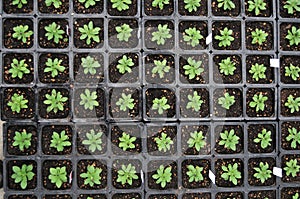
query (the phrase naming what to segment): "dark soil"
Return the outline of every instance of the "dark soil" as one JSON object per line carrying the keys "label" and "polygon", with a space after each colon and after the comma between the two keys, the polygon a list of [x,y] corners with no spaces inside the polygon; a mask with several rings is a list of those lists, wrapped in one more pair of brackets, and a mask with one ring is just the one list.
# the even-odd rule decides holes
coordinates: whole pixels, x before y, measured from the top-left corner
{"label": "dark soil", "polygon": [[230,198],[239,199],[243,199],[244,197],[243,198],[243,193],[239,192],[221,192],[217,193],[215,198],[218,199],[226,199]]}
{"label": "dark soil", "polygon": [[103,12],[104,2],[103,0],[97,1],[96,0],[95,5],[88,7],[90,8],[85,8],[85,4],[84,3],[80,3],[79,0],[74,0],[73,3],[73,8],[76,13],[81,14],[99,14]]}
{"label": "dark soil", "polygon": [[300,58],[299,56],[295,56],[283,55],[285,56],[281,56],[280,61],[280,79],[281,83],[288,84],[300,84],[300,77],[297,78],[297,80],[293,80],[292,77],[286,76],[285,75],[286,72],[285,67],[290,67],[290,64],[300,67]]}
{"label": "dark soil", "polygon": [[107,11],[109,15],[114,16],[136,16],[134,15],[138,14],[138,1],[136,0],[131,0],[131,4],[129,6],[128,4],[129,8],[130,9],[119,11],[115,8],[112,8],[112,4],[111,1],[107,1]]}
{"label": "dark soil", "polygon": [[8,199],[36,199],[38,198],[34,195],[21,195],[17,194],[19,195],[12,195],[8,196]]}
{"label": "dark soil", "polygon": [[268,178],[263,184],[260,179],[254,177],[254,174],[258,172],[253,169],[256,168],[260,168],[259,165],[262,161],[264,164],[268,163],[269,167],[268,169],[272,171],[273,167],[277,166],[276,165],[275,159],[271,158],[250,158],[248,162],[248,181],[249,185],[254,186],[271,186],[275,184],[276,180],[275,176],[272,174],[271,173],[271,178]]}
{"label": "dark soil", "polygon": [[151,16],[168,16],[173,14],[174,12],[174,0],[170,0],[169,3],[170,4],[164,4],[164,6],[162,10],[157,6],[155,7],[152,6],[152,0],[144,0],[144,11],[146,15]]}
{"label": "dark soil", "polygon": [[19,49],[22,48],[30,48],[33,46],[34,40],[34,32],[28,39],[27,37],[26,43],[23,43],[22,40],[18,40],[17,38],[13,38],[13,36],[12,35],[16,32],[12,29],[15,27],[21,25],[25,26],[27,25],[28,26],[28,30],[26,31],[33,31],[33,23],[31,19],[9,18],[11,19],[5,19],[3,22],[3,40],[4,38],[3,43],[5,47],[10,49],[15,48]]}
{"label": "dark soil", "polygon": [[47,195],[43,196],[43,199],[72,199],[72,196],[66,194],[62,195],[57,194],[55,195]]}
{"label": "dark soil", "polygon": [[279,5],[280,15],[281,17],[286,18],[300,18],[300,12],[298,12],[294,10],[294,13],[293,14],[289,14],[287,9],[284,8],[284,5],[286,5],[288,0],[282,0],[281,2],[280,0],[278,7]]}
{"label": "dark soil", "polygon": [[[300,27],[300,23],[294,23],[288,22],[290,23],[281,23],[280,26],[280,31],[279,29],[280,37],[280,49],[284,51],[300,51],[300,45],[297,45],[295,44],[291,46],[289,41],[286,37],[288,34],[289,29],[291,32],[294,25],[298,30]],[[300,13],[299,16],[300,18]]]}
{"label": "dark soil", "polygon": [[276,198],[276,191],[274,190],[269,190],[265,191],[250,191],[248,194],[248,198],[251,199],[260,199],[271,198],[269,199],[273,198]]}
{"label": "dark soil", "polygon": [[[242,64],[241,55],[215,55],[213,58],[214,63],[213,66],[213,74],[214,82],[218,83],[219,84],[237,84],[242,82]],[[221,64],[222,60],[226,60],[229,57],[231,61],[232,62],[233,62],[236,68],[233,74],[234,75],[225,75],[225,74],[220,72],[220,62]]]}
{"label": "dark soil", "polygon": [[79,199],[88,199],[88,197],[92,197],[94,199],[107,199],[106,195],[102,194],[80,194],[78,198]]}
{"label": "dark soil", "polygon": [[142,199],[142,197],[140,193],[117,193],[113,195],[112,198],[113,199],[134,199],[132,198],[138,199]]}
{"label": "dark soil", "polygon": [[296,128],[298,132],[300,129],[299,130],[300,123],[297,121],[290,121],[288,122],[283,122],[281,125],[281,148],[285,149],[286,150],[300,150],[300,145],[298,144],[297,143],[296,148],[292,148],[291,145],[292,139],[291,141],[287,141],[286,138],[289,134],[288,128],[289,129]]}
{"label": "dark soil", "polygon": [[154,195],[155,194],[151,195],[147,198],[150,199],[176,199],[179,197],[177,195],[173,194],[156,194]]}
{"label": "dark soil", "polygon": [[[210,162],[209,160],[199,159],[189,159],[182,162],[182,179],[183,187],[190,189],[194,189],[206,187],[210,187],[210,181],[208,175],[210,168]],[[187,174],[187,173],[189,170],[187,168],[188,165],[193,165],[196,169],[196,166],[203,167],[203,171],[201,173],[203,176],[204,180],[197,182],[189,182],[189,177]]]}
{"label": "dark soil", "polygon": [[[246,74],[247,83],[256,84],[267,84],[274,83],[275,79],[274,81],[275,76],[274,73],[275,72],[274,68],[270,67],[270,60],[272,57],[268,55],[251,55],[246,57]],[[260,65],[261,64],[263,64],[266,68],[265,75],[266,77],[262,79],[258,78],[260,79],[257,81],[251,76],[254,74],[250,74],[250,72],[252,65],[255,65],[256,63]]]}
{"label": "dark soil", "polygon": [[[34,67],[33,58],[32,54],[24,53],[25,54],[15,53],[8,53],[10,54],[5,54],[3,58],[3,81],[8,84],[28,84],[33,82],[34,80]],[[23,75],[22,79],[19,79],[19,77],[15,77],[15,78],[12,77],[12,73],[9,73],[9,71],[12,67],[11,64],[13,63],[13,59],[15,58],[20,62],[21,60],[25,60],[25,64],[27,64],[27,69],[31,72],[27,74],[23,73]]]}
{"label": "dark soil", "polygon": [[180,15],[187,16],[207,16],[208,12],[207,5],[207,0],[200,0],[200,7],[197,8],[197,11],[194,11],[190,12],[184,8],[186,4],[185,5],[184,0],[179,0],[177,1],[178,5],[178,12]]}
{"label": "dark soil", "polygon": [[265,10],[260,10],[260,14],[256,15],[255,13],[255,9],[250,12],[249,10],[248,12],[249,6],[248,1],[246,1],[244,2],[245,6],[245,12],[248,17],[271,17],[273,14],[273,1],[271,0],[265,0],[264,3],[266,3]]}
{"label": "dark soil", "polygon": [[280,198],[283,199],[291,199],[291,197],[297,193],[299,193],[300,192],[300,188],[296,187],[285,187],[281,189],[281,193]]}
{"label": "dark soil", "polygon": [[[290,161],[291,160],[292,160],[296,159],[297,161],[297,165],[299,165],[300,161],[300,157],[299,153],[298,155],[296,154],[292,154],[294,155],[284,155],[281,160],[281,168],[287,167],[286,163]],[[286,171],[283,169],[283,177],[281,178],[283,182],[299,182],[300,180],[300,172],[297,172],[295,177],[294,177],[290,174],[291,175],[287,176]]]}
{"label": "dark soil", "polygon": [[294,89],[282,89],[280,95],[280,101],[281,115],[286,116],[284,117],[300,116],[300,111],[297,112],[296,109],[294,113],[290,113],[290,109],[286,106],[285,105],[285,104],[287,101],[288,96],[290,95],[294,96],[294,100],[298,97],[300,97],[300,89],[296,88]]}
{"label": "dark soil", "polygon": [[212,0],[212,6],[211,4],[212,13],[213,15],[218,16],[228,16],[232,17],[240,15],[241,11],[241,4],[239,0],[233,0],[231,1],[235,4],[235,8],[230,10],[227,9],[226,12],[223,8],[223,5],[220,9],[218,6],[218,1],[216,0]]}
{"label": "dark soil", "polygon": [[185,193],[184,195],[183,193],[182,199],[211,199],[211,193]]}
{"label": "dark soil", "polygon": [[[260,22],[254,21],[256,22],[246,22],[246,48],[250,50],[260,50],[258,51],[267,50],[272,50],[274,47],[273,40],[274,42],[273,33],[273,25],[272,23],[264,22]],[[268,35],[265,42],[264,41],[262,45],[257,44],[259,43],[253,44],[252,45],[252,40],[253,40],[252,36],[252,32],[256,30],[256,29],[265,31]]]}
{"label": "dark soil", "polygon": [[27,4],[23,4],[22,8],[18,8],[18,5],[13,5],[11,0],[3,0],[3,8],[4,12],[8,13],[6,14],[19,13],[32,13],[33,11],[33,0],[27,0]]}
{"label": "dark soil", "polygon": [[55,8],[52,3],[50,7],[46,6],[46,4],[44,0],[38,0],[38,9],[41,13],[54,14],[66,14],[69,10],[69,1],[67,0],[61,0],[61,4],[62,3],[60,7],[59,8]]}

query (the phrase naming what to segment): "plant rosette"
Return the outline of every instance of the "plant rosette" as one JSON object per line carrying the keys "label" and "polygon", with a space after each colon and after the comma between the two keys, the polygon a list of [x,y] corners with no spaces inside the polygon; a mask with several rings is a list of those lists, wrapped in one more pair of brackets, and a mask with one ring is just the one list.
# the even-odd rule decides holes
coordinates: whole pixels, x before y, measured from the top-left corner
{"label": "plant rosette", "polygon": [[102,0],[74,0],[73,3],[73,7],[74,11],[78,14],[101,14],[103,12],[104,8],[104,1]]}
{"label": "plant rosette", "polygon": [[281,158],[281,168],[283,168],[283,178],[281,178],[283,182],[288,182],[286,183],[293,182],[299,182],[300,180],[300,156],[296,154],[292,155],[283,155]]}
{"label": "plant rosette", "polygon": [[300,5],[298,1],[292,0],[289,0],[285,1],[280,1],[279,4],[279,13],[282,18],[299,18],[300,16],[300,10],[299,5]]}
{"label": "plant rosette", "polygon": [[300,44],[300,24],[298,23],[284,22],[280,24],[279,36],[280,40],[280,49],[283,51],[300,51],[299,42]]}
{"label": "plant rosette", "polygon": [[297,121],[285,121],[287,122],[282,122],[280,126],[281,140],[281,148],[284,150],[300,150],[300,130],[299,125],[300,123]]}
{"label": "plant rosette", "polygon": [[241,11],[241,2],[237,0],[212,0],[212,14],[216,16],[228,16],[232,17],[240,15]]}
{"label": "plant rosette", "polygon": [[138,8],[139,2],[138,0],[108,0],[106,4],[108,14],[112,16],[134,16],[138,14],[140,9]]}
{"label": "plant rosette", "polygon": [[300,57],[298,56],[285,55],[281,55],[280,58],[280,82],[283,84],[300,84]]}
{"label": "plant rosette", "polygon": [[181,0],[180,0],[176,2],[178,2],[178,13],[183,16],[207,16],[208,9],[207,8],[207,0],[195,0],[197,1],[189,0],[187,1]]}
{"label": "plant rosette", "polygon": [[67,0],[39,0],[38,3],[38,8],[39,12],[47,14],[66,14],[69,10],[69,1]]}
{"label": "plant rosette", "polygon": [[275,5],[273,5],[273,1],[265,0],[249,0],[245,1],[245,12],[248,17],[272,17],[273,13],[274,8],[275,10]]}
{"label": "plant rosette", "polygon": [[282,88],[280,92],[280,114],[285,117],[295,117],[300,115],[300,89],[294,88]]}
{"label": "plant rosette", "polygon": [[144,11],[145,15],[150,16],[169,16],[173,14],[174,12],[174,0],[144,0]]}
{"label": "plant rosette", "polygon": [[14,14],[18,13],[19,14],[28,13],[32,13],[34,9],[33,6],[33,0],[28,0],[24,1],[16,0],[12,1],[8,0],[3,0],[3,9],[5,13],[10,14]]}
{"label": "plant rosette", "polygon": [[273,171],[273,167],[277,166],[274,158],[265,157],[267,158],[250,158],[247,165],[248,165],[248,182],[250,186],[271,186],[275,185],[276,179],[272,172]]}

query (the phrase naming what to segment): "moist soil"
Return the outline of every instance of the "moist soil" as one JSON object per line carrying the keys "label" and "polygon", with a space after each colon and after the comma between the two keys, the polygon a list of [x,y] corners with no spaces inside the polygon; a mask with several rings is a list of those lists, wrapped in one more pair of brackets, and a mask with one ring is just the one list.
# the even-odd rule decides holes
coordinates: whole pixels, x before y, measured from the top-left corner
{"label": "moist soil", "polygon": [[[37,130],[36,126],[30,125],[23,125],[17,124],[19,125],[9,125],[7,128],[7,135],[6,139],[7,147],[7,153],[10,155],[27,156],[34,155],[37,151],[37,145],[38,140],[37,135]],[[28,149],[27,147],[26,149],[25,146],[23,151],[20,150],[18,146],[13,146],[14,138],[16,134],[14,133],[16,132],[22,133],[20,132],[22,132],[25,131],[32,134],[31,139],[31,144]]]}
{"label": "moist soil", "polygon": [[[145,78],[148,84],[171,84],[175,82],[175,62],[174,55],[172,54],[150,54],[145,57]],[[153,74],[152,71],[156,66],[155,67],[154,61],[161,61],[166,60],[167,62],[166,66],[169,66],[170,68],[169,72],[165,72],[163,77],[161,79],[160,76],[158,73]]]}
{"label": "moist soil", "polygon": [[211,199],[211,193],[185,193],[184,195],[183,193],[182,199]]}
{"label": "moist soil", "polygon": [[282,89],[281,91],[280,98],[281,96],[280,101],[281,115],[286,117],[299,116],[300,116],[300,111],[295,111],[294,113],[290,113],[290,109],[286,106],[285,105],[285,104],[287,101],[288,96],[290,95],[294,96],[294,100],[298,97],[300,97],[300,89],[294,88],[296,89]]}
{"label": "moist soil", "polygon": [[277,191],[273,190],[268,191],[270,190],[266,191],[252,191],[248,193],[248,198],[251,199],[259,199],[272,198],[276,198],[276,192]]}
{"label": "moist soil", "polygon": [[[49,190],[63,190],[70,189],[72,186],[71,182],[70,184],[69,182],[70,174],[72,171],[72,162],[69,160],[59,160],[55,159],[57,160],[47,160],[43,162],[42,168],[42,181],[43,187]],[[65,166],[66,168],[67,178],[67,182],[64,182],[60,188],[57,188],[55,184],[51,183],[51,180],[48,178],[50,174],[50,168],[55,168],[59,167],[61,168]]]}
{"label": "moist soil", "polygon": [[[97,189],[103,189],[107,187],[107,182],[108,170],[106,165],[106,161],[102,160],[94,160],[90,159],[92,160],[80,160],[77,165],[77,184],[80,189],[86,189],[90,190]],[[90,184],[85,185],[84,182],[86,178],[82,178],[81,179],[80,174],[85,173],[87,172],[87,168],[90,164],[96,168],[100,168],[102,171],[100,174],[101,179],[100,180],[100,184],[95,184],[92,186],[88,185]]]}
{"label": "moist soil", "polygon": [[22,19],[10,18],[12,19],[7,19],[3,21],[3,27],[4,33],[3,31],[4,37],[4,41],[3,39],[4,45],[5,47],[10,49],[15,48],[19,49],[22,48],[30,48],[33,46],[34,40],[34,33],[28,38],[27,36],[26,40],[27,39],[25,43],[22,42],[22,40],[18,40],[17,38],[13,38],[12,35],[13,35],[15,31],[14,32],[13,28],[20,25],[26,26],[27,25],[28,26],[28,30],[26,31],[33,31],[33,23],[31,19]]}
{"label": "moist soil", "polygon": [[[182,153],[185,155],[207,155],[211,153],[211,140],[210,127],[206,125],[200,125],[186,126],[188,125],[181,127],[181,143]],[[199,151],[197,151],[195,147],[189,147],[189,144],[187,143],[190,138],[190,133],[194,133],[195,131],[199,132],[202,131],[203,135],[204,136],[205,136],[206,145]]]}
{"label": "moist soil", "polygon": [[218,1],[216,0],[212,0],[212,6],[211,4],[212,13],[213,15],[218,16],[229,16],[231,17],[240,15],[241,9],[241,4],[239,0],[232,0],[233,4],[234,2],[235,7],[234,9],[228,10],[227,8],[226,12],[223,8],[223,5],[220,9],[218,6]]}
{"label": "moist soil", "polygon": [[[248,151],[252,153],[272,153],[276,148],[276,138],[277,140],[276,133],[276,129],[274,124],[250,124],[248,127],[247,131],[248,133]],[[254,142],[254,139],[258,138],[258,134],[262,132],[264,128],[265,129],[268,131],[266,132],[271,131],[271,137],[272,141],[270,141],[270,143],[271,145],[264,148],[261,147],[261,142],[257,143]]]}
{"label": "moist soil", "polygon": [[71,196],[66,194],[62,195],[57,194],[55,195],[47,195],[43,196],[43,199],[72,199],[72,197]]}
{"label": "moist soil", "polygon": [[[41,54],[39,58],[38,71],[39,81],[46,84],[49,83],[65,83],[69,82],[69,59],[67,54],[61,54],[50,53],[46,54]],[[65,67],[65,69],[63,72],[59,72],[58,70],[58,74],[56,77],[52,77],[51,74],[51,72],[44,72],[45,68],[47,68],[46,63],[49,58],[53,61],[57,58],[58,60],[62,60],[62,61],[60,65]]]}
{"label": "moist soil", "polygon": [[106,195],[102,194],[80,194],[78,198],[79,199],[89,199],[87,198],[92,197],[94,199],[107,199]]}
{"label": "moist soil", "polygon": [[[110,21],[109,19],[108,32],[108,40],[110,47],[115,48],[134,48],[138,45],[139,41],[138,39],[139,27],[138,21],[135,19],[111,19]],[[126,41],[119,41],[118,37],[117,39],[118,32],[116,31],[116,27],[120,26],[124,25],[122,24],[126,24],[129,25],[132,30],[131,35],[131,36],[126,43]]]}
{"label": "moist soil", "polygon": [[271,158],[250,158],[248,162],[248,182],[250,186],[271,186],[275,184],[276,180],[275,176],[271,174],[271,178],[268,178],[263,184],[260,179],[255,178],[254,175],[254,174],[258,172],[253,169],[255,168],[260,168],[259,165],[262,161],[264,164],[268,163],[269,167],[268,169],[272,171],[272,168],[276,166],[276,164],[275,159]]}
{"label": "moist soil", "polygon": [[[8,84],[28,84],[33,82],[34,80],[34,67],[33,58],[32,54],[24,53],[25,54],[15,53],[8,53],[10,54],[5,54],[3,60],[3,81]],[[22,60],[25,60],[25,64],[27,64],[27,67],[26,67],[30,72],[27,74],[23,73],[23,75],[22,79],[19,79],[19,77],[15,77],[15,78],[12,77],[12,73],[9,73],[9,71],[12,67],[11,64],[13,63],[13,59],[15,59],[16,57],[19,62]]]}
{"label": "moist soil", "polygon": [[[281,160],[281,168],[287,167],[286,166],[288,161],[289,162],[291,160],[295,160],[296,158],[297,162],[297,165],[299,165],[300,161],[300,155],[293,154],[295,155],[284,155]],[[286,172],[283,168],[283,177],[281,178],[283,182],[299,182],[300,180],[300,173],[299,171],[297,172],[295,177],[294,177],[290,174],[288,177]]]}
{"label": "moist soil", "polygon": [[[199,159],[187,159],[189,160],[184,160],[182,163],[182,181],[183,187],[190,189],[194,189],[206,187],[210,187],[210,181],[208,175],[210,168],[210,162],[209,160]],[[189,170],[187,168],[188,165],[193,165],[196,169],[196,166],[203,167],[203,171],[201,172],[203,176],[204,180],[203,180],[199,182],[192,181],[194,182],[189,182],[189,176],[186,174]]]}
{"label": "moist soil", "polygon": [[138,14],[137,11],[138,13],[138,5],[137,0],[131,0],[131,4],[129,6],[128,4],[129,8],[130,9],[119,11],[115,8],[112,8],[112,5],[111,1],[107,1],[107,11],[109,15],[114,16],[134,16]]}
{"label": "moist soil", "polygon": [[217,193],[215,198],[218,199],[226,199],[231,198],[238,199],[242,199],[244,198],[242,193],[240,192],[220,192],[218,193]]}
{"label": "moist soil", "polygon": [[[139,79],[140,75],[139,74],[139,55],[136,53],[127,53],[123,54],[117,53],[113,53],[115,54],[110,54],[109,59],[109,79],[111,83],[135,83],[140,80]],[[127,59],[131,58],[134,65],[130,67],[132,71],[130,73],[126,71],[124,74],[121,74],[118,69],[117,66],[119,64],[119,60],[121,60],[125,54],[126,57],[127,55]]]}
{"label": "moist soil", "polygon": [[97,1],[95,1],[95,5],[88,7],[90,8],[85,8],[85,3],[80,3],[80,1],[78,0],[73,0],[73,8],[76,13],[81,14],[99,14],[103,12],[104,2],[103,0]]}
{"label": "moist soil", "polygon": [[[179,24],[179,47],[185,50],[202,50],[207,49],[208,45],[206,45],[205,38],[207,38],[208,34],[207,21],[181,21]],[[200,33],[203,37],[199,42],[199,43],[197,46],[193,47],[186,42],[183,37],[186,35],[185,30],[187,30],[190,28],[196,28]]]}
{"label": "moist soil", "polygon": [[11,177],[14,173],[12,168],[13,166],[17,166],[21,169],[23,164],[29,165],[32,165],[33,167],[32,172],[36,175],[34,175],[32,180],[27,181],[27,186],[25,190],[28,190],[36,188],[37,184],[37,164],[35,161],[29,160],[12,160],[7,163],[7,184],[9,189],[18,190],[23,190],[20,185],[22,183],[15,183],[15,180]]}
{"label": "moist soil", "polygon": [[208,12],[207,5],[207,0],[200,0],[200,7],[197,8],[197,11],[194,11],[190,12],[184,8],[186,4],[185,5],[184,0],[180,0],[176,3],[178,3],[178,11],[180,15],[185,16],[207,16]]}
{"label": "moist soil", "polygon": [[295,66],[296,66],[300,67],[300,58],[299,56],[295,56],[283,55],[285,56],[281,56],[280,61],[280,79],[281,83],[288,84],[300,84],[300,76],[296,79],[298,80],[293,80],[292,77],[286,76],[285,75],[285,67],[289,67],[290,65],[291,64]]}
{"label": "moist soil", "polygon": [[[284,51],[300,51],[300,45],[290,45],[290,43],[288,39],[286,39],[286,37],[288,34],[289,29],[291,31],[293,26],[294,26],[298,29],[297,30],[300,28],[300,23],[294,23],[288,22],[290,23],[281,23],[280,26],[280,31],[279,29],[280,37],[280,49]],[[300,13],[299,16],[300,18]]]}
{"label": "moist soil", "polygon": [[271,0],[265,0],[264,3],[266,3],[265,10],[260,10],[260,12],[257,16],[255,13],[255,9],[250,12],[249,10],[248,12],[249,6],[248,1],[246,1],[244,2],[245,6],[245,12],[248,17],[268,17],[272,16],[273,10],[273,1]]}
{"label": "moist soil", "polygon": [[70,146],[64,146],[63,151],[59,152],[56,148],[50,146],[51,144],[52,137],[54,133],[55,132],[59,134],[59,136],[62,131],[65,131],[65,135],[69,136],[68,137],[68,139],[66,141],[73,143],[72,134],[73,136],[73,131],[71,126],[67,125],[53,125],[49,126],[44,126],[42,129],[42,150],[45,155],[67,155],[71,154],[72,150],[72,145]]}
{"label": "moist soil", "polygon": [[299,128],[300,124],[298,121],[290,121],[288,122],[283,122],[281,125],[281,148],[283,148],[285,150],[300,150],[300,145],[298,144],[297,143],[296,148],[292,148],[291,146],[291,142],[293,141],[287,141],[286,139],[289,135],[289,133],[288,129],[296,128],[299,132]]}
{"label": "moist soil", "polygon": [[[242,64],[241,55],[215,55],[213,58],[214,63],[213,66],[213,74],[214,82],[220,84],[237,84],[242,82]],[[229,57],[231,61],[232,62],[233,62],[236,68],[234,71],[233,75],[225,75],[225,74],[220,72],[220,62],[221,64],[222,60],[226,60]]]}
{"label": "moist soil", "polygon": [[162,11],[159,7],[160,6],[153,7],[152,4],[153,1],[151,0],[144,0],[144,11],[146,15],[151,16],[168,16],[173,14],[174,12],[174,0],[170,0],[169,3],[170,4],[164,4]]}
{"label": "moist soil", "polygon": [[173,194],[156,194],[154,195],[155,194],[151,195],[147,198],[150,199],[176,199],[179,197],[177,195]]}
{"label": "moist soil", "polygon": [[292,195],[293,197],[295,194],[300,192],[300,188],[294,187],[285,187],[281,189],[281,194],[280,198],[283,199],[290,199]]}
{"label": "moist soil", "polygon": [[[249,88],[246,94],[246,114],[250,117],[270,117],[274,116],[275,99],[274,98],[274,91],[273,89],[263,88],[251,88],[250,90]],[[258,97],[260,93],[264,96],[268,97],[267,101],[264,102],[264,111],[258,110],[260,111],[256,112],[256,107],[253,108],[249,105],[252,100],[253,102],[253,96],[256,94]]]}
{"label": "moist soil", "polygon": [[21,195],[17,194],[19,195],[11,195],[7,198],[10,199],[37,199],[37,197],[33,195]]}
{"label": "moist soil", "polygon": [[[77,150],[78,154],[85,155],[101,155],[107,152],[107,143],[108,133],[107,128],[105,125],[95,124],[93,125],[78,125],[76,126],[77,138],[76,140],[77,144]],[[96,134],[97,133],[101,131],[103,133],[101,137],[102,144],[101,145],[102,149],[100,151],[97,149],[93,152],[89,151],[89,145],[84,145],[82,142],[87,139],[86,133],[90,133],[91,130],[94,130]]]}
{"label": "moist soil", "polygon": [[[270,60],[272,57],[268,55],[252,55],[246,57],[246,74],[247,83],[254,84],[269,84],[274,83],[274,68],[270,66]],[[256,63],[260,65],[263,64],[266,68],[265,75],[266,77],[262,79],[260,77],[258,81],[251,76],[254,74],[250,74],[251,67],[256,64]]]}
{"label": "moist soil", "polygon": [[286,5],[288,0],[283,0],[279,1],[279,6],[280,16],[283,18],[300,18],[300,12],[298,12],[294,10],[294,13],[293,14],[289,14],[287,9],[283,7],[285,6],[283,5]]}
{"label": "moist soil", "polygon": [[18,8],[18,6],[17,5],[13,5],[11,0],[3,0],[3,8],[4,12],[8,14],[17,13],[32,13],[33,11],[33,0],[27,0],[27,4],[23,4],[22,8]]}
{"label": "moist soil", "polygon": [[[158,156],[168,156],[176,154],[177,150],[177,130],[176,126],[148,126],[147,129],[147,151],[149,155]],[[170,145],[170,149],[165,152],[162,150],[163,151],[159,151],[157,144],[155,140],[157,138],[161,139],[163,133],[167,134],[167,137],[170,137],[174,144]]]}
{"label": "moist soil", "polygon": [[132,198],[137,199],[142,199],[142,197],[140,193],[116,193],[118,194],[114,194],[112,197],[112,199],[134,199]]}
{"label": "moist soil", "polygon": [[[260,50],[258,51],[267,50],[271,50],[274,48],[273,41],[274,41],[273,34],[273,25],[272,23],[264,22],[260,22],[254,21],[256,22],[246,22],[246,48],[250,50]],[[256,30],[256,29],[265,31],[268,35],[265,42],[262,43],[262,45],[257,44],[259,43],[252,44],[253,37],[252,36],[252,32]]]}
{"label": "moist soil", "polygon": [[[188,55],[181,55],[179,59],[179,74],[180,82],[183,84],[208,84],[209,82],[209,58],[207,54],[193,54],[195,55],[190,54]],[[189,65],[188,60],[188,58],[191,58],[196,61],[201,61],[201,68],[205,69],[204,70],[200,75],[196,75],[193,79],[189,79],[189,75],[185,75],[185,69],[183,68],[185,65]]]}
{"label": "moist soil", "polygon": [[38,0],[38,9],[41,13],[54,14],[66,14],[69,10],[69,1],[67,0],[60,0],[62,4],[61,4],[59,8],[55,8],[52,3],[51,6],[47,6],[44,0]]}

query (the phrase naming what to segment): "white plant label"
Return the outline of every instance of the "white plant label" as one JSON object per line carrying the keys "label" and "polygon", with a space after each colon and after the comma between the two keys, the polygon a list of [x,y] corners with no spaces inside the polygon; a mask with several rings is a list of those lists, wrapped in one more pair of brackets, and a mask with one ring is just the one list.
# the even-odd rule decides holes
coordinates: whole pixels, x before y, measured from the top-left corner
{"label": "white plant label", "polygon": [[206,38],[206,45],[210,44],[212,41],[212,33],[210,33]]}
{"label": "white plant label", "polygon": [[280,63],[279,59],[270,59],[270,66],[272,67],[279,68],[280,67]]}
{"label": "white plant label", "polygon": [[209,171],[209,177],[213,184],[215,184],[215,181],[216,177],[214,173],[210,170]]}
{"label": "white plant label", "polygon": [[273,167],[273,174],[276,176],[281,178],[282,176],[282,169],[277,167]]}
{"label": "white plant label", "polygon": [[140,170],[140,172],[142,184],[144,183],[144,179],[143,170]]}

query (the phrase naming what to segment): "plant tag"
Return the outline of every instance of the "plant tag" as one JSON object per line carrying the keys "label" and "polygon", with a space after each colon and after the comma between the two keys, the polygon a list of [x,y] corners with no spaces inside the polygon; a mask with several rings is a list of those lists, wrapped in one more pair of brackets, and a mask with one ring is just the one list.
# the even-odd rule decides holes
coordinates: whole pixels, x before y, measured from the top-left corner
{"label": "plant tag", "polygon": [[210,170],[209,171],[209,177],[213,184],[215,184],[215,180],[216,178],[214,173]]}
{"label": "plant tag", "polygon": [[282,169],[277,167],[273,167],[273,174],[278,177],[282,178]]}
{"label": "plant tag", "polygon": [[72,172],[74,171],[71,171],[69,175],[69,184],[73,183],[72,182]]}
{"label": "plant tag", "polygon": [[270,66],[272,67],[279,68],[280,67],[280,63],[279,59],[270,59]]}
{"label": "plant tag", "polygon": [[142,184],[144,183],[144,179],[143,170],[140,171],[140,172]]}
{"label": "plant tag", "polygon": [[212,33],[210,33],[206,38],[206,45],[210,44],[212,41]]}

